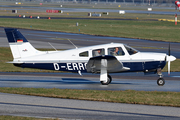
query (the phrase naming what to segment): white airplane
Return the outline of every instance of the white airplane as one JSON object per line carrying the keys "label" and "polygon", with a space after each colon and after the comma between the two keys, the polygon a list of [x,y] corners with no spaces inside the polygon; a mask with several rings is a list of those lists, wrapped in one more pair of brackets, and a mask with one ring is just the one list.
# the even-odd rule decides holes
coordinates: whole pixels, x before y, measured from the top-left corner
{"label": "white airplane", "polygon": [[139,52],[133,48],[121,43],[114,43],[84,47],[61,51],[42,51],[36,50],[18,30],[13,28],[5,28],[5,30],[9,43],[12,53],[14,60],[7,63],[12,63],[16,66],[26,68],[34,68],[51,70],[76,72],[80,74],[84,72],[93,73],[100,73],[100,81],[102,85],[107,85],[111,83],[112,79],[109,73],[132,72],[143,72],[146,74],[150,73],[157,74],[161,77],[157,80],[157,84],[161,86],[165,84],[165,80],[163,79],[161,71],[168,61],[168,73],[170,73],[170,62],[175,60],[176,58],[170,54],[170,46],[169,49],[169,55],[162,53]]}

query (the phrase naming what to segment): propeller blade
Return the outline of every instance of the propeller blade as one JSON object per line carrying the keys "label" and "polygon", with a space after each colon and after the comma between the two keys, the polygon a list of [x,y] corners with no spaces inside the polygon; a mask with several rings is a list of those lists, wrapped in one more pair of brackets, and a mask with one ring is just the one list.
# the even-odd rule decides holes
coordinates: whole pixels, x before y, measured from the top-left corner
{"label": "propeller blade", "polygon": [[170,59],[168,62],[168,75],[170,75]]}
{"label": "propeller blade", "polygon": [[168,54],[170,57],[170,41],[169,44]]}
{"label": "propeller blade", "polygon": [[167,58],[168,56],[168,75],[170,75],[170,63],[174,58],[173,57],[175,56],[170,56],[171,52],[170,54],[170,41],[169,43],[168,54]]}

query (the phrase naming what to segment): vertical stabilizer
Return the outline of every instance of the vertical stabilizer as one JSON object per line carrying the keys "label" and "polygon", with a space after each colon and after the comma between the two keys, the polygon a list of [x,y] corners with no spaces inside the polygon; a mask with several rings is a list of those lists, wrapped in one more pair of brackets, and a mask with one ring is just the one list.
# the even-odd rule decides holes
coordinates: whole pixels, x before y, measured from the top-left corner
{"label": "vertical stabilizer", "polygon": [[17,29],[11,28],[6,28],[4,29],[5,31],[7,36],[7,40],[8,39],[12,54],[14,59],[18,59],[31,56],[35,55],[41,51],[36,50],[27,40]]}

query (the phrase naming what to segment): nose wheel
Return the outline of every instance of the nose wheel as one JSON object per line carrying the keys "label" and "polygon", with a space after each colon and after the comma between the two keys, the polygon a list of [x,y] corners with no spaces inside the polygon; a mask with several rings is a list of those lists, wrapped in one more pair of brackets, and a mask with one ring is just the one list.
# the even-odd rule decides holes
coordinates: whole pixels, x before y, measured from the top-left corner
{"label": "nose wheel", "polygon": [[157,83],[159,86],[163,86],[165,84],[165,80],[163,78],[159,78],[157,81]]}
{"label": "nose wheel", "polygon": [[163,86],[165,84],[165,80],[163,78],[162,72],[160,67],[159,69],[158,67],[157,72],[158,76],[161,77],[157,80],[157,84],[160,86]]}

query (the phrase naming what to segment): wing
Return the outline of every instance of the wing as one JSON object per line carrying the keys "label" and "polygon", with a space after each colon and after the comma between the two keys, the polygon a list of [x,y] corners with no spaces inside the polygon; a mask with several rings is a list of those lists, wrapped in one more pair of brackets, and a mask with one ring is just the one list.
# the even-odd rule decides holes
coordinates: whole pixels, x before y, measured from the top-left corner
{"label": "wing", "polygon": [[87,70],[87,72],[95,73],[99,73],[102,69],[104,69],[108,72],[106,73],[120,72],[130,70],[130,68],[124,67],[121,61],[120,63],[115,56],[105,55],[102,56],[98,56],[90,58],[86,66]]}

